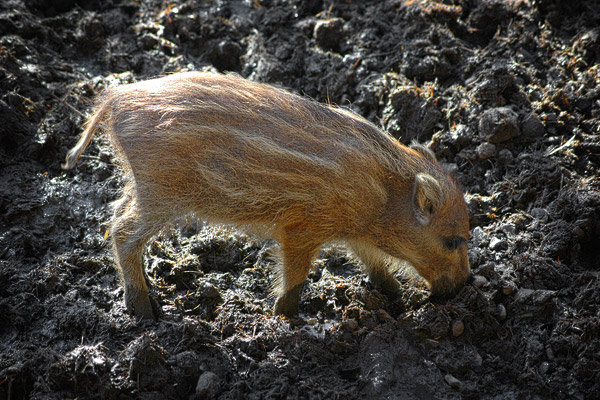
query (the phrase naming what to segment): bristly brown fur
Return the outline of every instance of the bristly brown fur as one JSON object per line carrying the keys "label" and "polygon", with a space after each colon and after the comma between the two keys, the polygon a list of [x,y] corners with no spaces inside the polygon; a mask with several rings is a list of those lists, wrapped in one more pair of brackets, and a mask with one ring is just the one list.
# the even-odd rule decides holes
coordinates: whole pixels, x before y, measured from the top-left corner
{"label": "bristly brown fur", "polygon": [[314,256],[323,243],[332,240],[345,240],[365,262],[369,274],[382,286],[395,287],[387,271],[390,257],[410,262],[436,292],[447,292],[459,285],[468,275],[466,248],[451,252],[443,248],[443,237],[468,236],[468,218],[464,201],[455,181],[440,167],[432,153],[421,147],[407,148],[364,119],[344,109],[323,105],[273,87],[248,81],[238,76],[190,72],[114,88],[103,95],[77,145],[69,152],[64,168],[72,168],[102,122],[116,149],[129,182],[122,199],[116,203],[112,234],[116,259],[124,277],[126,305],[137,315],[151,317],[152,313],[143,276],[141,253],[147,240],[173,219],[191,213],[212,221],[255,228],[271,235],[281,243],[283,263],[275,312],[287,314],[297,311],[296,295],[305,279]]}

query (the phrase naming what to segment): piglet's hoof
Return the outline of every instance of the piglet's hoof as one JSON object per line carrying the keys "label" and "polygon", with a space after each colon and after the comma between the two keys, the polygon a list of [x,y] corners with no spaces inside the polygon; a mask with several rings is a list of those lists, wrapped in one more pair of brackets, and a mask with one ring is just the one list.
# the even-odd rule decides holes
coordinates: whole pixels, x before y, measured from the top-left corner
{"label": "piglet's hoof", "polygon": [[129,313],[135,317],[139,319],[146,320],[157,320],[159,308],[155,300],[150,298],[148,294],[139,294],[133,297],[131,291],[125,291],[125,301],[126,307]]}
{"label": "piglet's hoof", "polygon": [[399,298],[401,293],[401,288],[400,284],[394,276],[384,272],[379,273],[370,273],[369,278],[373,285],[381,291],[385,295],[391,300],[393,301]]}
{"label": "piglet's hoof", "polygon": [[274,311],[275,315],[284,315],[288,317],[293,317],[298,315],[299,302],[300,298],[300,293],[302,288],[302,284],[295,287],[284,294],[278,297],[275,303]]}

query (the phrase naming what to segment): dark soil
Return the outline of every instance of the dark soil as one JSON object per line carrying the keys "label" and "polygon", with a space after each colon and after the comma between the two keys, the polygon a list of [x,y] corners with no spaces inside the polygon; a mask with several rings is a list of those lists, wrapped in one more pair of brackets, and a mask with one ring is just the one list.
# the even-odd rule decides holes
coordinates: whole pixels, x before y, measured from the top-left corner
{"label": "dark soil", "polygon": [[[447,399],[598,399],[600,384],[600,2],[589,1],[531,0],[358,1],[190,0],[179,4],[154,0],[2,0],[0,7],[0,399],[127,398],[162,399],[192,398],[239,399]],[[145,263],[163,316],[158,323],[139,323],[125,313],[120,284],[105,234],[111,204],[123,183],[106,138],[98,134],[74,171],[62,172],[59,165],[68,149],[74,145],[94,96],[104,88],[181,70],[234,71],[253,80],[276,84],[321,101],[349,107],[407,143],[414,139],[430,144],[441,161],[453,165],[467,194],[471,215],[470,259],[474,276],[452,300],[433,304],[423,286],[404,280],[402,297],[393,303],[372,286],[343,248],[324,249],[304,288],[300,319],[290,320],[272,316],[273,299],[268,294],[273,275],[275,243],[247,237],[232,230],[183,221],[150,243]]]}

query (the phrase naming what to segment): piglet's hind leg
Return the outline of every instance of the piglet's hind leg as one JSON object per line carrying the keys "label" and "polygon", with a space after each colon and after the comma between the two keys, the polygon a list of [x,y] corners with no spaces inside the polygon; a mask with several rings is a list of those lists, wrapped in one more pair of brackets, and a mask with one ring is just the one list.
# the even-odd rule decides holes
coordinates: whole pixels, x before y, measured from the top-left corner
{"label": "piglet's hind leg", "polygon": [[149,297],[145,274],[143,268],[143,252],[146,242],[161,229],[154,223],[150,223],[148,218],[143,218],[134,199],[128,199],[117,204],[115,211],[115,217],[111,232],[116,263],[122,275],[124,287],[124,299],[128,311],[135,316],[145,319],[155,319],[155,314]]}

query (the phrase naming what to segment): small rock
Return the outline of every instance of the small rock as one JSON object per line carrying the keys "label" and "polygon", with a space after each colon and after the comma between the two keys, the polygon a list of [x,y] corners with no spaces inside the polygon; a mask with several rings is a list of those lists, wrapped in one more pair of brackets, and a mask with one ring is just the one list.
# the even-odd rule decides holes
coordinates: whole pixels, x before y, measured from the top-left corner
{"label": "small rock", "polygon": [[308,318],[306,321],[308,325],[317,325],[315,324],[319,321],[316,318],[312,317],[313,318]]}
{"label": "small rock", "polygon": [[507,163],[514,159],[514,157],[511,151],[507,149],[503,149],[498,152],[498,158],[504,162]]}
{"label": "small rock", "polygon": [[552,136],[556,134],[557,133],[557,129],[556,129],[559,124],[558,117],[555,112],[550,112],[552,113],[543,113],[541,116],[542,121],[543,119],[548,134]]}
{"label": "small rock", "polygon": [[472,231],[472,235],[476,242],[478,244],[484,240],[487,236],[485,232],[481,227],[477,226]]}
{"label": "small rock", "polygon": [[507,315],[505,306],[502,304],[498,304],[497,309],[497,315],[499,320],[505,320]]}
{"label": "small rock", "polygon": [[220,296],[220,292],[218,288],[214,285],[208,282],[202,281],[197,289],[197,295],[202,298],[216,298]]}
{"label": "small rock", "polygon": [[450,131],[450,136],[453,142],[457,144],[461,147],[468,145],[470,143],[472,135],[470,131],[470,128],[463,124],[458,124],[455,128]]}
{"label": "small rock", "polygon": [[581,240],[585,238],[586,232],[581,227],[577,226],[575,228],[574,226],[573,232],[577,239]]}
{"label": "small rock", "polygon": [[490,249],[494,251],[499,251],[504,250],[508,248],[508,243],[505,239],[501,239],[496,237],[494,237],[490,240],[489,247]]}
{"label": "small rock", "polygon": [[209,54],[209,58],[215,67],[221,70],[226,70],[235,71],[240,69],[240,57],[243,51],[239,43],[226,39],[218,43]]}
{"label": "small rock", "polygon": [[519,135],[518,116],[510,107],[499,107],[485,111],[479,122],[479,133],[483,140],[493,143],[501,143],[513,139]]}
{"label": "small rock", "polygon": [[514,224],[510,223],[505,223],[507,224],[503,224],[500,228],[505,234],[510,235],[514,235],[516,232],[516,227]]}
{"label": "small rock", "polygon": [[548,371],[550,367],[550,366],[549,362],[545,361],[540,364],[539,371],[542,374],[546,374]]}
{"label": "small rock", "polygon": [[593,103],[591,99],[586,97],[577,97],[573,103],[573,104],[578,110],[582,111],[586,111],[591,107]]}
{"label": "small rock", "polygon": [[473,278],[473,285],[478,288],[480,288],[487,284],[487,282],[488,282],[486,278],[480,275],[475,275]]}
{"label": "small rock", "polygon": [[216,374],[209,371],[207,371],[201,374],[197,382],[195,394],[195,399],[204,399],[208,400],[217,398],[217,397],[221,390],[220,386],[220,379]]}
{"label": "small rock", "polygon": [[331,50],[329,51],[339,52],[341,43],[343,42],[343,20],[340,18],[330,18],[332,19],[322,20],[316,22],[313,33],[316,43],[325,50]]}
{"label": "small rock", "polygon": [[477,99],[481,101],[497,101],[499,96],[504,92],[504,90],[514,85],[515,77],[505,66],[499,66],[487,71],[483,71],[478,78],[479,81],[474,88],[474,94]]}
{"label": "small rock", "polygon": [[444,378],[447,383],[452,387],[457,389],[460,388],[462,382],[450,374],[446,374]]}
{"label": "small rock", "polygon": [[457,158],[469,161],[473,161],[477,159],[477,153],[471,149],[469,148],[464,148],[457,154]]}
{"label": "small rock", "polygon": [[510,295],[516,290],[516,286],[514,283],[510,282],[506,282],[504,285],[502,290],[504,295]]}
{"label": "small rock", "polygon": [[533,208],[530,212],[531,216],[538,220],[542,222],[546,222],[547,221],[549,217],[548,213],[545,209],[541,208]]}
{"label": "small rock", "polygon": [[544,135],[545,131],[545,127],[544,125],[535,114],[531,113],[524,117],[521,126],[521,130],[523,134],[529,137],[540,137]]}
{"label": "small rock", "polygon": [[479,145],[476,150],[478,155],[481,160],[490,158],[494,156],[496,151],[496,146],[493,144],[488,142],[484,142]]}
{"label": "small rock", "polygon": [[557,292],[553,290],[545,290],[541,289],[537,290],[525,288],[520,288],[516,294],[515,298],[515,302],[528,304],[541,305],[546,305],[550,303],[554,297],[556,297]]}
{"label": "small rock", "polygon": [[471,359],[471,365],[474,367],[481,367],[483,364],[483,360],[480,354],[475,350],[473,350],[473,355]]}
{"label": "small rock", "polygon": [[457,320],[459,321],[454,322],[452,326],[452,332],[454,337],[457,337],[462,335],[464,331],[464,324],[462,320]]}
{"label": "small rock", "polygon": [[501,264],[497,264],[494,262],[488,261],[478,267],[477,274],[489,280],[493,279],[497,277],[496,268],[498,266],[503,265]]}

